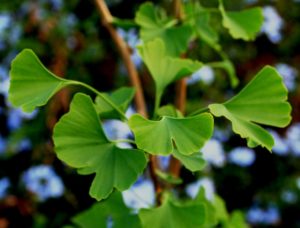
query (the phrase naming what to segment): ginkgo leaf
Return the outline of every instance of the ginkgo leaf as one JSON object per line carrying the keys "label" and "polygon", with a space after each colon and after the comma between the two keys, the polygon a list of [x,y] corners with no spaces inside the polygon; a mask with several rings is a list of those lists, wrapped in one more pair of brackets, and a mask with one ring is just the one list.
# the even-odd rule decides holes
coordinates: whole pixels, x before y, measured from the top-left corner
{"label": "ginkgo leaf", "polygon": [[190,155],[185,155],[180,153],[175,149],[173,152],[173,156],[182,162],[183,165],[188,169],[193,172],[199,171],[203,169],[206,165],[206,162],[201,153],[199,152],[194,153]]}
{"label": "ginkgo leaf", "polygon": [[172,153],[176,148],[180,154],[188,155],[200,150],[200,149],[208,139],[212,136],[213,126],[213,119],[211,115],[207,113],[187,118],[176,118],[164,116],[161,120],[157,121],[148,120],[137,114],[133,115],[129,120],[129,125],[135,136],[135,140],[138,147],[139,148],[149,153],[165,155]]}
{"label": "ginkgo leaf", "polygon": [[274,142],[272,136],[265,130],[257,124],[261,124],[278,127],[284,127],[288,125],[291,120],[291,105],[286,101],[288,92],[281,77],[274,68],[268,66],[263,68],[247,86],[231,99],[223,104],[213,104],[208,106],[212,114],[218,117],[223,116],[230,120],[232,123],[233,131],[238,134],[240,134],[242,138],[246,138],[248,141],[248,146],[252,147],[260,145],[270,150],[272,149]]}
{"label": "ginkgo leaf", "polygon": [[233,38],[238,39],[242,39],[247,41],[250,40],[254,40],[261,27],[263,23],[263,16],[262,9],[258,7],[247,9],[237,12],[233,12],[225,11],[223,3],[223,0],[219,0],[219,8],[221,12],[223,20],[223,26],[229,30],[229,32]]}
{"label": "ginkgo leaf", "polygon": [[162,39],[166,46],[166,49],[169,55],[178,56],[182,53],[187,49],[188,43],[192,33],[192,28],[188,25],[180,25],[175,26],[176,20],[169,18],[163,17],[159,15],[154,6],[152,2],[147,2],[142,4],[136,14],[135,21],[141,28],[140,32],[141,38],[145,43],[159,37]]}
{"label": "ginkgo leaf", "polygon": [[[121,88],[116,90],[110,94],[102,93],[103,97],[104,96],[113,102],[121,111],[125,112],[134,96],[135,92],[134,88],[127,87],[123,87]],[[114,108],[105,101],[102,97],[98,96],[97,95],[95,102],[95,106],[96,110],[100,115],[101,118],[110,118],[110,119],[114,118],[118,118],[120,115]]]}
{"label": "ginkgo leaf", "polygon": [[161,39],[155,39],[155,40],[148,42],[142,46],[138,48],[140,54],[143,60],[147,66],[155,82],[157,94],[161,95],[164,91],[165,87],[174,81],[191,74],[201,68],[203,64],[199,62],[186,59],[175,58],[167,56],[165,51],[166,47]]}
{"label": "ginkgo leaf", "polygon": [[88,209],[78,214],[71,219],[73,223],[82,228],[106,227],[109,219],[113,219],[113,228],[140,228],[141,226],[139,218],[137,215],[131,213],[124,203],[121,193],[116,191],[110,195],[108,199],[94,204]]}
{"label": "ginkgo leaf", "polygon": [[73,83],[69,81],[58,77],[46,69],[31,49],[25,49],[20,53],[16,57],[12,62],[10,74],[10,83],[9,94],[8,98],[12,105],[17,107],[21,107],[23,111],[28,112],[32,112],[36,107],[45,105],[52,96],[58,91],[64,87]]}
{"label": "ginkgo leaf", "polygon": [[77,168],[80,174],[89,174],[96,173],[90,189],[90,195],[98,200],[106,198],[112,191],[115,188],[121,191],[130,187],[142,172],[146,165],[146,159],[143,151],[132,149],[121,149],[107,139],[102,129],[98,115],[89,96],[80,93],[75,95],[72,101],[69,113],[65,114],[55,126],[53,139],[54,139],[55,148],[58,158],[65,162],[72,167]]}
{"label": "ginkgo leaf", "polygon": [[143,228],[154,228],[152,227],[159,228],[183,228],[181,227],[197,228],[202,227],[205,219],[205,212],[204,205],[200,204],[180,204],[174,201],[167,196],[163,203],[160,207],[152,209],[140,209],[139,216],[141,220]]}

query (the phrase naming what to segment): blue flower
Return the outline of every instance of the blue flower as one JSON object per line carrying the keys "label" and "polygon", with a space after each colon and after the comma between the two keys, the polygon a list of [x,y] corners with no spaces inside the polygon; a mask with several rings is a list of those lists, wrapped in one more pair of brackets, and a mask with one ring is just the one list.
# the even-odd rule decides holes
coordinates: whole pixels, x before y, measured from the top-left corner
{"label": "blue flower", "polygon": [[9,179],[7,177],[3,177],[5,178],[0,179],[0,199],[2,199],[6,196],[8,189],[9,188],[11,184]]}
{"label": "blue flower", "polygon": [[287,140],[290,148],[294,155],[299,156],[300,156],[300,123],[295,123],[290,127],[288,128],[287,133]]}
{"label": "blue flower", "polygon": [[280,216],[278,208],[274,206],[269,206],[265,209],[260,208],[256,206],[254,206],[250,208],[247,214],[247,219],[249,223],[254,224],[255,224],[274,225],[279,222],[280,218]]}
{"label": "blue flower", "polygon": [[38,200],[43,201],[47,200],[49,198],[53,198],[62,196],[64,192],[64,186],[62,181],[60,177],[56,175],[56,174],[51,166],[47,165],[37,165],[39,166],[34,166],[25,171],[22,177],[22,181],[24,184],[26,189],[35,194],[38,198]]}
{"label": "blue flower", "polygon": [[141,208],[148,208],[149,206],[153,206],[155,201],[155,193],[154,189],[153,184],[150,180],[139,179],[131,188],[127,190],[122,192],[123,197],[125,204],[129,207],[137,210]]}
{"label": "blue flower", "polygon": [[229,162],[233,163],[240,166],[245,167],[251,166],[255,160],[255,154],[253,150],[245,147],[236,147],[238,148],[234,148],[228,155],[228,158]]}
{"label": "blue flower", "polygon": [[210,178],[206,177],[204,177],[191,184],[187,185],[186,190],[187,195],[191,197],[191,198],[195,198],[196,197],[198,193],[200,188],[203,187],[205,191],[205,195],[208,200],[214,200],[215,188],[214,182]]}
{"label": "blue flower", "polygon": [[291,91],[295,90],[296,86],[296,82],[295,81],[298,73],[296,69],[287,64],[283,63],[279,63],[275,65],[275,66],[279,73],[283,78],[285,84],[288,90]]}
{"label": "blue flower", "polygon": [[203,154],[204,159],[209,163],[215,166],[220,167],[224,166],[224,165],[226,161],[225,155],[222,144],[217,140],[215,139],[209,139],[211,140],[207,141],[203,148],[202,147],[201,151]]}
{"label": "blue flower", "polygon": [[282,38],[281,30],[284,24],[284,22],[282,18],[279,15],[274,7],[270,6],[267,6],[263,8],[264,20],[265,18],[264,23],[261,30],[262,33],[265,33],[271,42],[276,43],[280,42]]}
{"label": "blue flower", "polygon": [[215,78],[213,69],[211,67],[207,66],[203,66],[197,71],[191,75],[192,76],[187,79],[187,84],[190,85],[194,84],[200,81],[207,85],[211,85]]}
{"label": "blue flower", "polygon": [[288,143],[286,139],[281,137],[277,132],[273,130],[269,130],[270,134],[273,136],[275,144],[272,149],[273,152],[279,155],[287,155],[289,151]]}
{"label": "blue flower", "polygon": [[5,139],[0,135],[0,154],[2,154],[6,151],[7,145],[7,143]]}

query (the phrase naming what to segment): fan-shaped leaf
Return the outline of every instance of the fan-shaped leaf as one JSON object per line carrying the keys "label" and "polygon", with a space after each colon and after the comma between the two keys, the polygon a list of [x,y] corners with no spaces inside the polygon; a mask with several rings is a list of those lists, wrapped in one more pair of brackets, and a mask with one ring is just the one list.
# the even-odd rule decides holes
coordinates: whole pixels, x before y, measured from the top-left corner
{"label": "fan-shaped leaf", "polygon": [[233,130],[244,138],[248,139],[248,146],[253,147],[259,145],[265,147],[270,151],[274,143],[272,136],[268,132],[255,123],[278,127],[284,127],[288,125],[291,119],[290,112],[291,114],[291,107],[287,101],[287,90],[283,83],[282,78],[274,68],[267,66],[261,70],[249,84],[238,94],[228,101],[223,104],[213,104],[208,106],[210,110],[216,117],[224,116],[232,122]]}
{"label": "fan-shaped leaf", "polygon": [[139,212],[139,216],[142,222],[143,228],[167,228],[165,227],[172,228],[183,228],[181,227],[197,228],[202,227],[205,219],[205,210],[203,204],[190,204],[182,205],[178,203],[174,202],[168,197],[167,197],[161,206],[157,208],[153,209],[143,209]]}
{"label": "fan-shaped leaf", "polygon": [[57,91],[71,83],[71,82],[64,79],[58,77],[46,69],[32,50],[26,49],[16,56],[16,57],[12,62],[10,74],[10,79],[9,100],[13,105],[17,107],[21,107],[25,112],[32,112],[36,107],[40,106],[45,105],[48,101]]}
{"label": "fan-shaped leaf", "polygon": [[71,166],[80,169],[77,171],[81,174],[89,174],[96,173],[90,191],[90,195],[98,200],[105,199],[112,191],[114,187],[121,191],[129,188],[146,166],[146,159],[143,151],[132,149],[121,149],[107,139],[104,133],[92,101],[89,96],[82,94],[76,94],[71,104],[70,112],[64,115],[60,120],[55,127],[53,137],[56,151],[59,158]]}
{"label": "fan-shaped leaf", "polygon": [[165,45],[161,39],[156,39],[149,42],[144,45],[139,47],[139,52],[143,60],[147,66],[155,82],[157,94],[162,94],[165,87],[172,82],[190,74],[194,72],[199,69],[203,64],[199,62],[186,59],[173,58],[166,55],[165,49]]}
{"label": "fan-shaped leaf", "polygon": [[113,227],[115,228],[119,227],[120,228],[137,228],[141,227],[140,221],[138,216],[131,213],[124,203],[120,192],[115,192],[110,195],[108,199],[104,200],[93,205],[88,209],[84,211],[72,218],[72,222],[80,227],[85,228],[103,227],[107,227],[107,222],[110,217],[113,221]]}
{"label": "fan-shaped leaf", "polygon": [[253,8],[244,10],[237,12],[233,12],[225,11],[223,3],[223,0],[219,0],[220,3],[219,8],[221,12],[223,19],[223,26],[227,28],[232,37],[236,39],[250,40],[254,40],[261,27],[263,23],[263,18],[262,9],[258,7]]}
{"label": "fan-shaped leaf", "polygon": [[163,40],[167,48],[168,54],[174,56],[178,56],[186,50],[192,31],[191,27],[187,25],[174,26],[176,21],[169,18],[163,17],[159,17],[159,16],[152,2],[147,2],[142,4],[136,14],[135,21],[137,24],[141,26],[140,34],[143,41],[147,42],[159,37]]}
{"label": "fan-shaped leaf", "polygon": [[164,117],[159,121],[154,121],[148,120],[137,114],[133,115],[129,120],[129,125],[133,132],[134,132],[135,138],[138,148],[142,149],[152,154],[157,154],[166,155],[174,152],[175,148],[182,154],[188,155],[200,150],[200,149],[208,139],[212,136],[213,126],[213,119],[211,115],[207,113],[187,118]]}

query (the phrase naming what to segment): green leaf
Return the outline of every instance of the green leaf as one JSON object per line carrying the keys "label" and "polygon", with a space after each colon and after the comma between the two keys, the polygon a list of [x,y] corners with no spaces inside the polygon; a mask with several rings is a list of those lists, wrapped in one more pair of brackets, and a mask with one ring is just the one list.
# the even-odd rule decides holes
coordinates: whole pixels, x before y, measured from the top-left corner
{"label": "green leaf", "polygon": [[157,110],[157,114],[162,117],[162,116],[179,117],[183,117],[182,113],[178,110],[172,105],[166,105],[161,107]]}
{"label": "green leaf", "polygon": [[212,203],[208,200],[207,199],[205,193],[205,189],[202,187],[201,187],[194,201],[194,203],[198,203],[197,204],[201,203],[204,205],[205,213],[205,221],[203,227],[214,227],[217,225],[218,221],[216,213],[216,209]]}
{"label": "green leaf", "polygon": [[221,50],[221,46],[218,43],[219,39],[218,34],[214,29],[210,23],[210,21],[211,13],[201,6],[199,2],[195,2],[191,3],[185,4],[185,21],[191,25],[199,38],[201,39],[209,45],[216,50]]}
{"label": "green leaf", "polygon": [[158,37],[162,39],[166,46],[166,51],[167,49],[169,55],[178,56],[182,53],[187,49],[188,43],[192,33],[192,30],[190,26],[186,25],[175,26],[176,20],[164,17],[158,14],[152,2],[147,2],[142,4],[136,14],[135,21],[141,27],[140,34],[143,41],[146,42],[150,41]]}
{"label": "green leaf", "polygon": [[[102,95],[113,102],[121,111],[125,112],[134,96],[135,92],[135,88],[124,87],[117,90],[116,90],[110,94],[102,93]],[[101,115],[99,116],[103,119],[107,118],[105,119],[111,118],[109,119],[115,118],[119,118],[120,114],[100,96],[97,96],[95,101],[95,105],[96,111]]]}
{"label": "green leaf", "polygon": [[173,152],[174,157],[181,161],[184,166],[191,171],[194,172],[202,170],[206,165],[206,162],[201,153],[199,152],[194,153],[190,155],[185,155],[180,153],[175,149]]}
{"label": "green leaf", "polygon": [[163,91],[164,91],[165,87],[174,81],[191,74],[197,70],[202,67],[202,63],[186,59],[174,58],[167,56],[165,51],[166,47],[161,39],[156,39],[149,42],[138,48],[141,56],[143,60],[147,66],[155,82],[156,88],[156,92],[158,96],[162,95]]}
{"label": "green leaf", "polygon": [[242,39],[247,41],[250,40],[254,40],[261,27],[263,23],[263,16],[262,9],[258,7],[253,8],[244,10],[237,12],[233,12],[225,11],[223,3],[223,0],[219,0],[219,8],[221,12],[223,19],[223,26],[228,29],[231,36],[236,39]]}
{"label": "green leaf", "polygon": [[112,217],[113,223],[113,228],[140,228],[141,226],[140,221],[137,215],[132,214],[125,204],[124,204],[122,196],[120,192],[113,192],[109,197],[109,198],[93,205],[88,209],[80,213],[72,218],[72,222],[78,226],[84,228],[107,227],[107,220]]}
{"label": "green leaf", "polygon": [[167,196],[163,203],[160,207],[153,209],[144,209],[140,210],[139,214],[140,220],[141,218],[143,228],[154,228],[152,227],[159,228],[180,228],[184,227],[195,228],[203,227],[205,213],[204,208],[202,204],[190,204],[182,205],[178,203],[174,202]]}
{"label": "green leaf", "polygon": [[24,49],[21,53],[18,54],[12,62],[10,74],[10,83],[9,94],[8,98],[12,105],[16,107],[21,107],[23,111],[28,112],[32,112],[36,107],[45,105],[52,96],[58,91],[64,87],[72,83],[72,82],[58,77],[46,69],[32,50],[28,49]]}
{"label": "green leaf", "polygon": [[90,97],[80,93],[75,95],[72,101],[69,113],[65,114],[55,126],[53,139],[54,139],[55,148],[58,158],[65,162],[71,166],[79,169],[78,172],[82,175],[96,173],[90,189],[90,195],[98,200],[106,198],[112,191],[115,188],[121,191],[130,187],[136,180],[139,174],[141,174],[146,165],[146,159],[143,151],[132,149],[121,149],[107,139],[102,128],[96,111]]}
{"label": "green leaf", "polygon": [[247,228],[250,226],[246,223],[244,215],[242,212],[238,211],[234,211],[231,215],[230,219],[224,224],[224,228]]}
{"label": "green leaf", "polygon": [[213,104],[208,106],[212,114],[218,117],[223,116],[230,120],[232,123],[233,131],[248,140],[248,146],[253,147],[259,145],[265,147],[269,150],[271,150],[274,144],[272,136],[265,130],[257,124],[261,124],[278,127],[285,127],[291,122],[291,105],[286,101],[288,92],[281,77],[274,68],[268,66],[263,68],[247,86],[231,99],[223,104]]}
{"label": "green leaf", "polygon": [[211,115],[207,113],[187,118],[164,117],[159,121],[154,121],[148,120],[137,114],[133,115],[129,120],[129,125],[135,136],[136,143],[138,148],[142,149],[151,154],[156,154],[167,155],[174,152],[175,148],[176,148],[180,154],[188,155],[200,150],[206,141],[212,136],[213,126],[213,119]]}

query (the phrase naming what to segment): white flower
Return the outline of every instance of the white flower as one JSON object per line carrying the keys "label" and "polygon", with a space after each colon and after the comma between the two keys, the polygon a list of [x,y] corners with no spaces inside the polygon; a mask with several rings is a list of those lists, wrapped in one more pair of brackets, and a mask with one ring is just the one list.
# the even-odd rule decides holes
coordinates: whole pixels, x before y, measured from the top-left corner
{"label": "white flower", "polygon": [[273,152],[279,155],[284,155],[288,154],[289,150],[288,144],[286,139],[282,138],[276,131],[270,130],[269,131],[272,136],[273,136],[275,144],[274,145],[272,149]]}
{"label": "white flower", "polygon": [[129,189],[125,191],[122,192],[123,197],[125,204],[129,207],[137,210],[141,208],[147,208],[150,206],[154,205],[155,199],[155,193],[154,189],[153,184],[150,180],[146,180],[140,179]]}
{"label": "white flower", "polygon": [[54,197],[59,197],[63,195],[64,191],[64,186],[62,181],[60,177],[56,175],[56,174],[51,166],[47,165],[37,165],[39,166],[34,166],[30,168],[26,171],[25,172],[22,177],[22,181],[24,184],[27,190],[31,191],[31,192],[35,193],[40,201],[44,201],[49,198]]}
{"label": "white flower", "polygon": [[186,193],[192,198],[194,198],[196,197],[198,193],[200,188],[203,187],[205,191],[205,195],[208,200],[213,200],[214,198],[215,190],[215,186],[212,180],[213,179],[207,178],[209,177],[204,177],[191,184],[187,185],[186,189]]}
{"label": "white flower", "polygon": [[211,140],[207,141],[203,148],[202,147],[201,151],[203,154],[204,159],[209,163],[215,166],[220,167],[224,166],[224,165],[226,161],[224,151],[222,145],[218,140],[214,139],[209,139]]}
{"label": "white flower", "polygon": [[265,6],[263,9],[264,18],[264,22],[262,28],[261,27],[261,32],[266,34],[270,41],[274,43],[278,43],[282,38],[281,30],[284,24],[284,22],[282,18],[279,15],[275,8],[271,6]]}
{"label": "white flower", "polygon": [[234,148],[229,154],[228,157],[229,161],[240,166],[245,167],[252,165],[255,160],[255,154],[253,150],[245,147],[236,147],[238,148]]}
{"label": "white flower", "polygon": [[275,65],[275,66],[279,73],[283,78],[285,84],[288,90],[291,91],[295,90],[296,86],[296,85],[295,81],[297,76],[297,71],[296,69],[292,67],[287,64],[283,63],[279,63]]}
{"label": "white flower", "polygon": [[300,156],[300,123],[295,123],[297,124],[294,124],[290,127],[288,128],[287,133],[287,140],[290,147],[294,155],[299,156]]}
{"label": "white flower", "polygon": [[214,76],[214,72],[212,68],[208,66],[203,66],[197,71],[191,75],[192,76],[188,78],[187,83],[189,85],[195,84],[196,83],[200,81],[207,85],[209,85],[213,83],[215,77]]}

